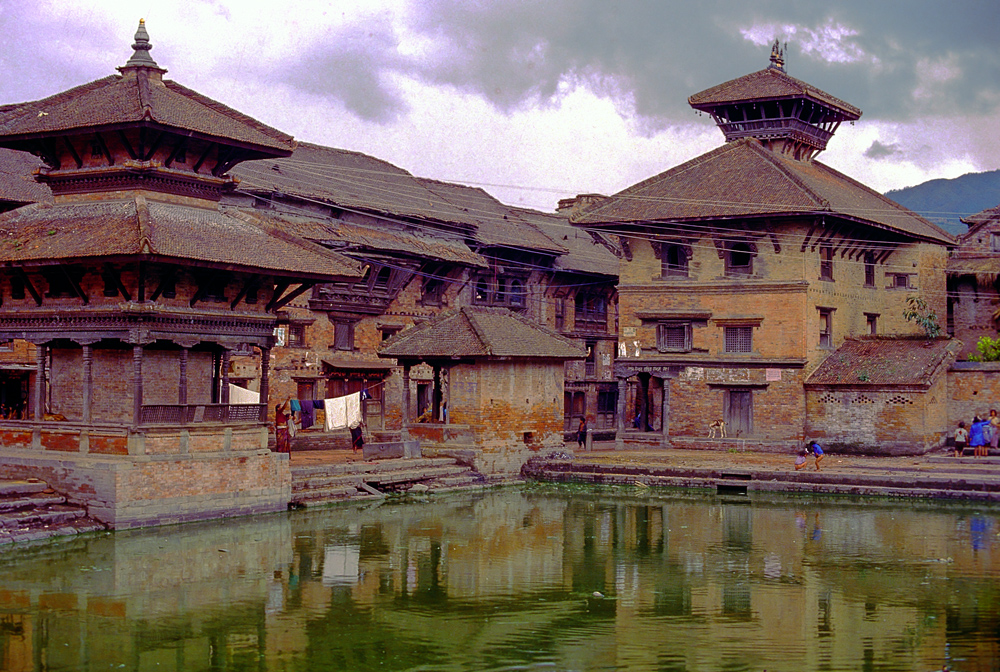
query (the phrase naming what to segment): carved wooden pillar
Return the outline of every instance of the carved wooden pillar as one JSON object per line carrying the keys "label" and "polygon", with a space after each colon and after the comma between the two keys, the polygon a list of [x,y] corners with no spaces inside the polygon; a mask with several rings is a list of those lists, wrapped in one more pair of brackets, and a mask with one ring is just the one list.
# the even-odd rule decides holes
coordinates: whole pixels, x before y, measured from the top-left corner
{"label": "carved wooden pillar", "polygon": [[410,364],[403,364],[401,424],[401,440],[409,440],[410,410]]}
{"label": "carved wooden pillar", "polygon": [[133,345],[133,422],[135,426],[140,426],[141,412],[143,400],[143,391],[142,370],[144,347],[140,344]]}
{"label": "carved wooden pillar", "polygon": [[269,403],[269,378],[270,356],[270,348],[262,347],[261,354],[260,388],[259,389],[261,408],[261,421],[266,423]]}
{"label": "carved wooden pillar", "polygon": [[82,419],[84,423],[88,423],[92,422],[92,406],[93,384],[92,370],[93,362],[93,347],[89,344],[82,344],[83,369],[82,398]]}
{"label": "carved wooden pillar", "polygon": [[178,398],[178,404],[183,405],[187,405],[188,391],[188,365],[190,348],[183,346],[180,352],[179,365]]}
{"label": "carved wooden pillar", "polygon": [[229,381],[230,351],[227,347],[222,351],[221,362],[221,388],[220,403],[225,404],[229,404],[230,398]]}
{"label": "carved wooden pillar", "polygon": [[42,421],[44,412],[45,376],[45,362],[47,355],[47,348],[43,345],[36,345],[36,377],[33,403],[34,407],[34,417],[36,421]]}
{"label": "carved wooden pillar", "polygon": [[616,450],[620,450],[624,448],[624,439],[626,415],[627,395],[627,378],[621,376],[618,380],[618,395],[616,407]]}
{"label": "carved wooden pillar", "polygon": [[650,416],[649,390],[650,374],[641,372],[638,376],[637,397],[638,413],[640,417],[640,423],[638,429],[643,432],[647,432],[651,427]]}

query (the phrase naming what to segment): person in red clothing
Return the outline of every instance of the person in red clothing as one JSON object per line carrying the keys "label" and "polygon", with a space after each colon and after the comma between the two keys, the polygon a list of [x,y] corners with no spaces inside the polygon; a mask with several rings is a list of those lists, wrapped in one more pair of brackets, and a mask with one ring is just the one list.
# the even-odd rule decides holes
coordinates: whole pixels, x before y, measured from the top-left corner
{"label": "person in red clothing", "polygon": [[288,421],[291,415],[285,411],[286,402],[275,406],[275,424],[276,446],[275,452],[282,453],[290,453],[290,439],[288,429]]}

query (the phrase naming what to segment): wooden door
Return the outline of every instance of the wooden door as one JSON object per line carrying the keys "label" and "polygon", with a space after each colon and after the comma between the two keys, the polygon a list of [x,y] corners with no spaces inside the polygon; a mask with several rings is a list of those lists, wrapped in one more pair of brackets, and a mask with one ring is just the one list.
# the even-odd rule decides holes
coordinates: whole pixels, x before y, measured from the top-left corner
{"label": "wooden door", "polygon": [[744,438],[752,434],[753,426],[752,391],[735,389],[725,391],[724,409],[726,428],[726,433],[729,438]]}

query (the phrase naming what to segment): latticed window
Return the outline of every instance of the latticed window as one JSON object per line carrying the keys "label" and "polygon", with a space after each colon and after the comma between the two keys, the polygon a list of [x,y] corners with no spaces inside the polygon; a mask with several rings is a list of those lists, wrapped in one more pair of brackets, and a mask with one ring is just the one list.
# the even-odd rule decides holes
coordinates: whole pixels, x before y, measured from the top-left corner
{"label": "latticed window", "polygon": [[749,326],[733,326],[731,327],[725,327],[724,333],[725,337],[725,352],[730,353],[751,353],[753,349],[752,338],[753,327]]}
{"label": "latticed window", "polygon": [[685,352],[691,350],[691,327],[690,323],[662,323],[657,326],[657,344],[658,350],[662,352],[673,351]]}

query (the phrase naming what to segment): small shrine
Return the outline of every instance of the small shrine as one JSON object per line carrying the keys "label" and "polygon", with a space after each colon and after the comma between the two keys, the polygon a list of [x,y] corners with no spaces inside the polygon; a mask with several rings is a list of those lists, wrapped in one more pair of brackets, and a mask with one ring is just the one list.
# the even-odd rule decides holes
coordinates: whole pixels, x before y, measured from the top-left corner
{"label": "small shrine", "polygon": [[[403,369],[402,440],[419,439],[424,454],[448,455],[481,472],[491,474],[518,473],[526,460],[540,451],[558,449],[563,447],[564,391],[564,364],[566,360],[584,359],[587,353],[577,344],[503,307],[466,307],[440,315],[392,337],[379,352],[380,357],[395,358]],[[409,394],[411,373],[416,366],[429,366],[433,373],[423,395],[419,383],[417,404],[413,404]]]}
{"label": "small shrine", "polygon": [[[266,212],[222,206],[219,200],[237,184],[227,171],[243,160],[290,156],[295,145],[291,137],[170,80],[152,57],[145,25],[140,20],[131,58],[113,75],[40,100],[0,108],[0,147],[31,153],[44,162],[35,178],[50,187],[54,201],[25,206],[0,215],[0,342],[26,341],[36,348],[36,367],[25,380],[20,398],[6,399],[0,426],[0,473],[8,477],[41,477],[104,523],[122,528],[286,509],[290,496],[289,457],[268,450],[267,411],[269,357],[277,311],[318,283],[352,281],[362,275],[357,262],[282,232]],[[253,353],[260,365],[259,403],[230,403],[228,375],[232,353]]]}

